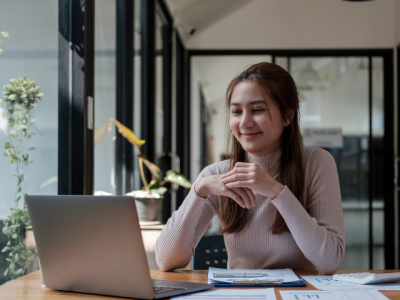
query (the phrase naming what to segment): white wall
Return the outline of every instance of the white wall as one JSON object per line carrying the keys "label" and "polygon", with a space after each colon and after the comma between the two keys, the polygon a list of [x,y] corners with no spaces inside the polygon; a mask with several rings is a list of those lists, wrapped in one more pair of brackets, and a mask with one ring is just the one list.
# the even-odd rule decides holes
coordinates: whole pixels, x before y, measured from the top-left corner
{"label": "white wall", "polygon": [[[185,41],[186,47],[190,49],[320,49],[355,48],[392,48],[394,43],[395,11],[395,0],[382,0],[354,3],[337,0],[267,0],[256,0],[218,21],[205,29],[198,28],[195,34]],[[400,32],[396,35],[400,41]],[[400,16],[399,12],[395,16]]]}

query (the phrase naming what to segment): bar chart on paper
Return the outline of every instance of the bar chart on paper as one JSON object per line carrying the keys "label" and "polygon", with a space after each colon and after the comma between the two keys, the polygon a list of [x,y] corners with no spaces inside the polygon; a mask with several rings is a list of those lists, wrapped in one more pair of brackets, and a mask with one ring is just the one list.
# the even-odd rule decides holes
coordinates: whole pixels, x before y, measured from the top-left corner
{"label": "bar chart on paper", "polygon": [[312,299],[317,300],[315,299],[324,300],[385,300],[389,299],[379,292],[375,290],[370,290],[366,291],[280,291],[283,300],[305,300]]}
{"label": "bar chart on paper", "polygon": [[180,296],[172,298],[174,300],[198,300],[202,299],[207,300],[237,300],[241,299],[250,300],[276,300],[275,292],[273,288],[269,288],[265,289],[223,289],[213,290]]}
{"label": "bar chart on paper", "polygon": [[347,290],[351,291],[358,290],[400,290],[400,283],[389,283],[371,284],[365,285],[348,282],[334,280],[332,276],[303,276],[301,277],[316,288],[325,291],[343,291]]}

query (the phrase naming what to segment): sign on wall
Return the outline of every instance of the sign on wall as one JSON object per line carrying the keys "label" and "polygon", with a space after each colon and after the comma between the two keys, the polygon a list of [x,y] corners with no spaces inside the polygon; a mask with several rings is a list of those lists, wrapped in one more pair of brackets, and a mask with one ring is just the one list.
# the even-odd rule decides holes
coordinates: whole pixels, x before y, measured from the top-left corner
{"label": "sign on wall", "polygon": [[305,147],[310,147],[333,148],[343,148],[343,143],[342,128],[304,128],[302,135]]}

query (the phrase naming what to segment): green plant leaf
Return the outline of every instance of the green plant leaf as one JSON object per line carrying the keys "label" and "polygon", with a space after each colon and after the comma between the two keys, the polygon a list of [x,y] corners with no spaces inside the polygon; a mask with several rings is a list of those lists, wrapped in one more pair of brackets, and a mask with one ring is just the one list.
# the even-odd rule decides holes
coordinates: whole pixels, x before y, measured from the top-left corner
{"label": "green plant leaf", "polygon": [[11,146],[10,142],[6,142],[5,145],[4,149],[5,148],[6,149],[10,149],[11,147]]}
{"label": "green plant leaf", "polygon": [[35,150],[35,147],[31,147],[26,150]]}
{"label": "green plant leaf", "polygon": [[118,132],[123,136],[131,143],[134,145],[139,146],[143,145],[145,142],[145,140],[139,140],[133,131],[119,122],[119,121],[115,119],[111,119],[115,124],[118,128]]}
{"label": "green plant leaf", "polygon": [[169,190],[165,187],[158,187],[160,188],[150,189],[151,196],[152,195],[156,194],[160,195],[163,195]]}
{"label": "green plant leaf", "polygon": [[159,179],[157,180],[152,180],[149,184],[149,189],[155,189],[160,187],[160,181]]}
{"label": "green plant leaf", "polygon": [[0,34],[4,37],[8,37],[9,35],[9,33],[7,32],[0,32]]}
{"label": "green plant leaf", "polygon": [[19,268],[15,273],[16,274],[21,274],[23,272],[23,268]]}
{"label": "green plant leaf", "polygon": [[158,179],[162,176],[160,175],[161,171],[160,168],[156,165],[149,161],[147,157],[144,155],[140,154],[136,156],[142,159],[146,166],[150,171],[155,178],[156,179]]}
{"label": "green plant leaf", "polygon": [[170,182],[175,183],[188,189],[191,187],[191,184],[189,180],[182,174],[172,170],[168,170],[170,171],[167,171],[166,177],[163,179]]}

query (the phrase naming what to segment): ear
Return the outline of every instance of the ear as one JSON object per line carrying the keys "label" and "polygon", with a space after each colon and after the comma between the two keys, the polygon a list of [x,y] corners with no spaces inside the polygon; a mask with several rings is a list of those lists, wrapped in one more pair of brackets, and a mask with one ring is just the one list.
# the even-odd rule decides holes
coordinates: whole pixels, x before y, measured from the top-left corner
{"label": "ear", "polygon": [[294,114],[293,110],[289,109],[288,116],[285,120],[284,122],[285,126],[285,127],[289,125],[293,120]]}

